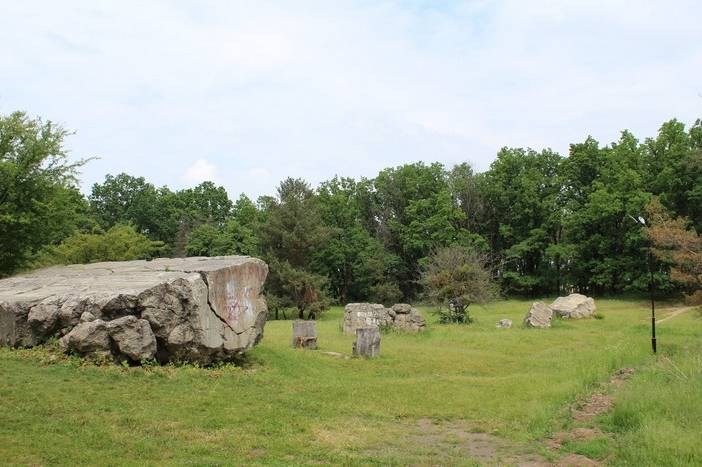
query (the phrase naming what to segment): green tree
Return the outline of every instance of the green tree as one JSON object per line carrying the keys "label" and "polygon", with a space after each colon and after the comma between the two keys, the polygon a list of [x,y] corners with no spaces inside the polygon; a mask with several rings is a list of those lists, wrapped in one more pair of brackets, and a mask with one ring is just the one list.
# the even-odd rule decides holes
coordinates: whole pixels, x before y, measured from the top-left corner
{"label": "green tree", "polygon": [[93,185],[90,200],[92,208],[102,227],[106,229],[118,224],[133,224],[137,231],[148,236],[152,239],[165,242],[176,256],[184,254],[188,233],[198,226],[207,223],[222,227],[231,215],[232,204],[224,188],[215,186],[212,182],[204,182],[194,188],[186,189],[174,192],[166,187],[157,188],[142,177],[135,177],[122,173],[115,176],[107,175],[103,183]]}
{"label": "green tree", "polygon": [[133,224],[137,231],[153,238],[163,238],[163,230],[157,221],[160,217],[161,209],[159,202],[159,191],[142,177],[134,177],[124,173],[115,176],[107,174],[103,183],[97,183],[93,185],[89,200],[96,217],[103,228],[107,229],[118,224]]}
{"label": "green tree", "polygon": [[272,296],[272,303],[275,308],[276,316],[278,308],[287,309],[292,308],[297,311],[299,319],[315,319],[329,307],[329,301],[325,291],[326,279],[322,276],[292,266],[284,260],[271,259],[269,262],[270,274],[265,288],[270,292],[266,295]]}
{"label": "green tree", "polygon": [[[426,256],[434,249],[455,244],[464,245],[483,242],[480,236],[461,227],[467,224],[468,215],[458,203],[458,196],[451,192],[448,173],[441,164],[435,163],[428,166],[420,162],[383,170],[376,177],[367,195],[371,201],[367,224],[372,234],[382,241],[385,248],[391,253],[400,259],[397,270],[398,283],[405,299],[410,300],[418,295],[420,285],[418,281],[420,273],[419,261]],[[460,167],[452,181],[457,186],[461,171]]]}
{"label": "green tree", "polygon": [[212,224],[203,224],[196,228],[188,235],[185,249],[187,254],[191,256],[254,255],[258,255],[258,240],[251,229],[242,225],[235,219],[230,219],[226,224],[220,227]]}
{"label": "green tree", "polygon": [[232,216],[240,225],[255,229],[260,223],[260,212],[255,203],[245,195],[242,193],[232,207]]}
{"label": "green tree", "polygon": [[562,210],[560,197],[562,189],[559,173],[562,158],[555,152],[548,150],[539,152],[517,148],[502,148],[489,170],[478,180],[484,195],[486,210],[483,228],[484,235],[488,238],[493,252],[502,256],[504,260],[501,270],[501,278],[505,292],[532,295],[555,289],[560,286],[553,280],[555,265],[562,263],[557,257],[555,264],[546,256],[549,246],[560,243],[562,234],[561,222]]}
{"label": "green tree", "polygon": [[354,301],[364,301],[381,298],[385,300],[399,299],[396,272],[399,259],[387,251],[379,240],[375,238],[363,228],[361,207],[358,192],[359,184],[352,179],[336,177],[330,181],[323,183],[318,190],[318,201],[322,220],[326,226],[330,228],[330,240],[315,252],[313,269],[328,278],[330,290],[334,298],[343,303]]}
{"label": "green tree", "polygon": [[312,189],[304,180],[288,178],[279,185],[277,198],[269,199],[264,213],[265,222],[261,227],[260,237],[263,252],[267,255],[289,263],[293,268],[310,269],[314,253],[327,242],[330,236],[330,230],[323,224],[319,208],[318,201]]}
{"label": "green tree", "polygon": [[182,190],[177,193],[179,198],[183,204],[182,208],[190,221],[195,224],[209,223],[210,224],[222,225],[230,218],[233,205],[226,191],[222,186],[216,186],[212,181],[205,181],[195,187],[196,188]]}
{"label": "green tree", "polygon": [[466,163],[461,163],[453,167],[448,174],[448,181],[449,189],[454,199],[454,203],[463,213],[463,218],[460,223],[460,227],[474,233],[480,232],[480,224],[481,220],[484,216],[485,206],[485,196],[480,183],[479,176],[475,174],[471,166]]}
{"label": "green tree", "polygon": [[639,227],[628,216],[640,216],[651,195],[647,190],[647,163],[645,150],[631,133],[623,131],[618,142],[601,148],[590,137],[583,145],[571,147],[571,156],[565,162],[565,171],[569,174],[582,174],[583,170],[577,166],[588,166],[587,178],[566,178],[566,214],[563,221],[566,240],[573,254],[565,275],[572,285],[584,293],[600,294],[644,289],[648,283],[646,257],[640,253],[645,244],[645,239]]}
{"label": "green tree", "polygon": [[289,178],[280,183],[276,198],[267,197],[259,200],[262,207],[260,233],[261,250],[270,267],[270,272],[266,287],[267,292],[275,297],[274,301],[284,307],[295,306],[301,318],[307,310],[309,317],[315,318],[328,306],[325,291],[326,279],[313,271],[313,260],[316,251],[324,247],[329,240],[331,233],[330,229],[323,224],[317,199],[314,192],[304,180]]}
{"label": "green tree", "polygon": [[685,125],[676,120],[671,120],[662,125],[656,138],[650,138],[645,141],[644,147],[648,160],[648,185],[653,193],[659,196],[661,203],[677,215],[688,218],[698,230],[702,228],[702,120],[697,120],[687,133]]}
{"label": "green tree", "polygon": [[38,250],[46,244],[59,242],[77,228],[88,223],[85,202],[75,186],[77,169],[87,161],[70,162],[63,144],[68,132],[49,121],[29,118],[24,112],[16,112],[6,116],[0,115],[0,276],[9,275],[21,268],[26,267]]}

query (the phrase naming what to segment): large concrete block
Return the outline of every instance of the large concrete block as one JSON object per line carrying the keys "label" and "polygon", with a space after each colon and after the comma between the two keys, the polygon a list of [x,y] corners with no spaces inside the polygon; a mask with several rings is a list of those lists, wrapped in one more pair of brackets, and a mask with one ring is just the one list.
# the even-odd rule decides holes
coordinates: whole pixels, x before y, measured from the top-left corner
{"label": "large concrete block", "polygon": [[[117,359],[146,359],[153,354],[158,361],[191,361],[205,364],[228,359],[248,350],[261,340],[267,313],[267,306],[261,290],[268,272],[268,266],[259,259],[240,256],[221,257],[165,258],[148,261],[111,262],[46,268],[28,274],[0,280],[0,344],[18,347],[29,347],[53,337],[67,336],[62,341],[66,349],[81,354],[104,353],[108,351]],[[102,336],[103,325],[99,324],[86,325],[97,320],[103,323],[109,339],[108,349],[98,349],[101,338],[85,346],[80,345],[81,336]],[[156,345],[154,353],[151,343],[153,337]]]}

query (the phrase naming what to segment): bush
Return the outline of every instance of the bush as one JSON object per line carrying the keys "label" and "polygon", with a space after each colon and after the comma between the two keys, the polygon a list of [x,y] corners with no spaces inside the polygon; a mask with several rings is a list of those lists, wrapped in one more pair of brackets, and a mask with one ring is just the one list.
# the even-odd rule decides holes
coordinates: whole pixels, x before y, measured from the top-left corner
{"label": "bush", "polygon": [[164,243],[159,241],[153,241],[138,232],[131,226],[117,225],[105,232],[93,233],[79,233],[71,235],[58,245],[52,245],[42,248],[32,266],[39,267],[61,264],[81,264],[105,261],[121,261],[141,259],[148,259],[158,256],[164,248]]}
{"label": "bush", "polygon": [[453,323],[458,324],[470,324],[474,321],[469,312],[468,307],[461,309],[455,307],[450,304],[445,307],[441,306],[435,313],[438,317],[439,323],[444,324],[449,324]]}
{"label": "bush", "polygon": [[439,313],[439,321],[443,323],[462,323],[467,324],[472,322],[469,312],[469,306],[474,303],[485,303],[496,298],[498,294],[498,290],[487,267],[487,258],[482,254],[474,250],[460,247],[449,247],[438,250],[424,261],[421,279],[427,298],[432,302],[440,305]]}

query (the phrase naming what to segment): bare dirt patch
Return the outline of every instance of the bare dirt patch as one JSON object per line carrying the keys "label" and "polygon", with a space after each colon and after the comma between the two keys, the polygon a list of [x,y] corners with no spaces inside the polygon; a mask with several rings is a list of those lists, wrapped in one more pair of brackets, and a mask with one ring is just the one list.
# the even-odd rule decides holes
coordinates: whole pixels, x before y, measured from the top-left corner
{"label": "bare dirt patch", "polygon": [[546,445],[552,449],[560,449],[566,441],[575,441],[582,442],[602,437],[609,436],[597,428],[590,428],[578,427],[580,428],[575,428],[569,431],[556,432],[551,439],[546,440]]}
{"label": "bare dirt patch", "polygon": [[[545,441],[546,446],[553,450],[558,450],[567,442],[571,441],[584,442],[603,437],[610,437],[608,433],[602,432],[599,428],[590,426],[596,416],[603,414],[611,410],[614,404],[613,398],[610,393],[611,389],[619,387],[634,374],[634,368],[621,368],[610,378],[609,382],[602,384],[600,388],[585,399],[571,408],[571,414],[575,427],[567,431],[556,432],[551,439]],[[600,465],[599,462],[581,455],[571,454],[560,460],[557,466],[587,466]]]}
{"label": "bare dirt patch", "polygon": [[445,465],[455,463],[455,459],[464,459],[473,461],[480,465],[511,465],[540,467],[553,465],[547,459],[535,452],[535,446],[513,442],[488,433],[474,431],[467,421],[437,421],[426,418],[403,426],[403,435],[396,439],[396,444],[383,446],[380,450],[365,451],[366,455],[379,458],[387,457],[393,458],[400,448],[405,456],[410,455],[414,452],[420,453],[432,452],[431,461],[427,464],[426,458],[417,461],[417,465]]}
{"label": "bare dirt patch", "polygon": [[589,396],[581,406],[573,408],[572,413],[573,420],[578,424],[585,424],[590,422],[595,416],[608,412],[613,406],[613,399],[608,390],[613,387],[616,388],[623,384],[634,372],[634,368],[622,368],[615,373],[607,384],[603,385],[603,387]]}

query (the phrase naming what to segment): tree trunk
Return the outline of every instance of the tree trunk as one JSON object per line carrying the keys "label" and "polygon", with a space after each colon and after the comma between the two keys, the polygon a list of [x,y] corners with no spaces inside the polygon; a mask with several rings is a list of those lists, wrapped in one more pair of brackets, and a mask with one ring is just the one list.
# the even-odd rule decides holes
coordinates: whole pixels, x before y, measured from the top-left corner
{"label": "tree trunk", "polygon": [[378,356],[380,351],[380,346],[381,336],[378,328],[374,327],[369,327],[367,328],[358,328],[356,331],[356,341],[353,345],[353,355],[372,358]]}
{"label": "tree trunk", "polygon": [[293,348],[313,349],[317,349],[317,338],[316,323],[315,321],[295,320],[292,324],[293,331],[292,344]]}

